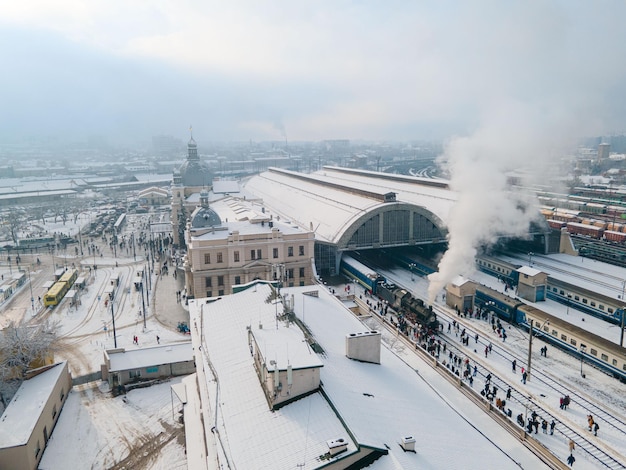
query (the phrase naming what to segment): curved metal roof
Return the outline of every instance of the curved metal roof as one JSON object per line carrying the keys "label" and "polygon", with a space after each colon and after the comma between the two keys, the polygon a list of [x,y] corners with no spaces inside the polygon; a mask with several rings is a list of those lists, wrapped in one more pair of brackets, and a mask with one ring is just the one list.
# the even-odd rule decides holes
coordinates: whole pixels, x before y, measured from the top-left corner
{"label": "curved metal roof", "polygon": [[[446,181],[332,167],[326,167],[311,175],[273,168],[251,178],[245,185],[246,190],[261,198],[264,206],[277,216],[288,219],[306,229],[313,230],[318,241],[336,245],[340,249],[351,249],[359,246],[359,230],[366,230],[367,223],[377,217],[384,217],[398,222],[375,240],[372,246],[384,246],[445,240],[449,212],[456,199],[456,194],[449,189]],[[375,227],[387,226],[391,224],[379,224]]]}

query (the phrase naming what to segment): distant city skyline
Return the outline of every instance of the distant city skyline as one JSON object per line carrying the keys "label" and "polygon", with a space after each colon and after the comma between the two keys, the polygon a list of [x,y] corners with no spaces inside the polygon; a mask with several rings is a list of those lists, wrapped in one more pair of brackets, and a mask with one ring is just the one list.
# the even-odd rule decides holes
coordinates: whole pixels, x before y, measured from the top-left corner
{"label": "distant city skyline", "polygon": [[59,0],[55,2],[36,1],[4,3],[0,20],[0,57],[6,69],[0,78],[0,142],[31,136],[46,136],[83,141],[92,136],[104,136],[111,144],[147,141],[154,135],[166,134],[185,140],[191,123],[198,141],[316,141],[327,139],[382,141],[438,140],[489,133],[494,129],[522,127],[525,138],[552,141],[553,148],[572,138],[626,131],[626,66],[621,60],[626,34],[620,20],[626,16],[626,4],[617,1],[602,3],[559,1],[538,3],[481,1],[424,3],[314,2],[140,2]]}

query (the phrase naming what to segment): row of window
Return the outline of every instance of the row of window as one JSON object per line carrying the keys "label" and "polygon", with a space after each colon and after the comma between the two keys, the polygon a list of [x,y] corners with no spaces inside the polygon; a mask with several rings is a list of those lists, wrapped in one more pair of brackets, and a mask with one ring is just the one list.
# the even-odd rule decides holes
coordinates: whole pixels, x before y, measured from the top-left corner
{"label": "row of window", "polygon": [[[287,279],[294,279],[294,269],[290,268],[285,271],[285,275]],[[224,275],[217,275],[217,287],[224,286]],[[213,277],[205,277],[205,287],[213,287]],[[304,279],[305,275],[305,268],[300,266],[299,271],[299,277]],[[235,276],[234,281],[234,285],[241,284],[241,276]]]}
{"label": "row of window", "polygon": [[556,287],[552,287],[548,286],[548,289],[552,289],[553,292],[558,294],[569,299],[574,299],[574,301],[578,302],[582,301],[582,303],[598,309],[603,311],[606,310],[610,314],[614,314],[614,308],[610,307],[606,307],[602,304],[597,304],[594,300],[589,301],[588,299],[584,298],[581,299],[579,295],[574,295],[567,293],[563,290]]}
{"label": "row of window", "polygon": [[[262,249],[251,249],[250,252],[250,259],[252,260],[263,259]],[[219,264],[224,262],[222,252],[216,252],[215,255],[215,262]],[[294,257],[294,246],[287,246],[287,257]],[[233,262],[240,262],[240,251],[233,251]],[[204,253],[204,264],[211,264],[211,253]],[[298,256],[305,256],[305,248],[303,244],[298,247]],[[279,248],[273,248],[272,253],[273,260],[279,258]]]}
{"label": "row of window", "polygon": [[[38,458],[41,451],[41,445],[39,440],[38,439],[37,444],[37,445],[35,449],[35,457]],[[52,416],[53,422],[57,415],[57,407],[56,402],[53,406],[52,412]],[[64,388],[61,388],[60,395],[60,400],[61,404],[62,404],[65,397]],[[47,426],[44,426],[44,431],[43,429],[44,437],[44,442],[47,442],[48,439]]]}
{"label": "row of window", "polygon": [[490,262],[481,261],[483,260],[478,260],[478,264],[481,265],[485,266],[489,269],[497,271],[507,275],[507,276],[511,274],[511,269],[507,269],[501,268],[501,267],[494,264],[493,266]]}
{"label": "row of window", "polygon": [[[286,285],[290,287],[294,287],[294,269],[286,269],[286,276],[287,280]],[[305,268],[301,267],[299,270],[299,278],[300,276],[299,285],[301,286],[305,285],[305,280],[303,279],[305,276]],[[212,278],[207,276],[205,279],[205,287],[209,288],[213,287]],[[221,276],[217,276],[217,283],[218,287],[224,287],[224,276],[219,275]],[[241,276],[234,276],[235,285],[241,284]],[[213,297],[213,290],[206,290],[206,297]],[[224,289],[218,289],[218,296],[222,296],[226,294]]]}
{"label": "row of window", "polygon": [[[550,327],[546,325],[543,329],[545,332],[549,333],[553,336],[558,337],[559,335],[558,331],[553,329],[550,332]],[[604,353],[600,353],[600,359],[605,362],[609,363],[609,356]],[[589,354],[595,357],[598,357],[598,351],[594,348],[589,348]],[[573,347],[578,347],[578,341],[575,339],[570,337],[569,342]],[[560,334],[560,339],[565,342],[568,341],[568,337],[564,334]],[[618,367],[618,360],[614,358],[611,361],[611,363],[614,367]],[[584,351],[586,349],[586,345],[581,342],[579,347]],[[623,370],[626,371],[626,362],[622,366]]]}

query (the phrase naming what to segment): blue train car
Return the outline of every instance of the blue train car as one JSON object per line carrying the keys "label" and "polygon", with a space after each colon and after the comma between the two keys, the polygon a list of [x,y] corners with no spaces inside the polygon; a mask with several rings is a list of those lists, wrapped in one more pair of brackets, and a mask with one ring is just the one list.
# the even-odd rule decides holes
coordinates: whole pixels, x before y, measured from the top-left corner
{"label": "blue train car", "polygon": [[475,295],[475,303],[477,307],[484,309],[488,311],[493,311],[498,317],[511,323],[515,323],[516,324],[524,320],[519,318],[518,306],[525,305],[518,300],[505,295],[484,286],[478,286]]}
{"label": "blue train car", "polygon": [[519,279],[519,274],[517,270],[522,266],[520,265],[511,263],[489,256],[483,255],[476,258],[476,266],[480,271],[503,280],[510,286],[517,286]]}
{"label": "blue train car", "polygon": [[548,276],[547,294],[547,298],[558,302],[589,314],[615,324],[621,323],[621,315],[624,303],[622,300],[609,297],[578,286],[574,286],[563,281]]}
{"label": "blue train car", "polygon": [[372,293],[375,294],[377,290],[378,281],[383,280],[383,277],[363,264],[348,255],[343,254],[340,266],[340,272],[356,281],[363,287],[367,289]]}
{"label": "blue train car", "polygon": [[392,257],[399,265],[417,275],[423,277],[425,277],[437,271],[432,267],[427,265],[417,260],[401,255],[393,255]]}
{"label": "blue train car", "polygon": [[626,383],[626,350],[619,345],[555,316],[529,305],[519,305],[518,310],[518,323],[529,330],[531,320],[533,320],[533,330],[535,336],[581,359],[581,374],[582,372],[582,362],[587,363]]}

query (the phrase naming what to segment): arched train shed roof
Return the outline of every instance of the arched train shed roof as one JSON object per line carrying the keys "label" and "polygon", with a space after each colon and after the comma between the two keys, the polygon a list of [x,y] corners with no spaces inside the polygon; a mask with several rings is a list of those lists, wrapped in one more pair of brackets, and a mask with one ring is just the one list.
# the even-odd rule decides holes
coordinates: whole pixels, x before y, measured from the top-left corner
{"label": "arched train shed roof", "polygon": [[446,181],[334,167],[325,167],[318,172],[307,174],[274,168],[253,177],[245,185],[245,190],[262,199],[263,205],[273,213],[302,227],[314,231],[318,242],[333,244],[340,250],[363,248],[374,248],[443,242],[446,238],[449,212],[456,199],[456,194],[450,190]]}

